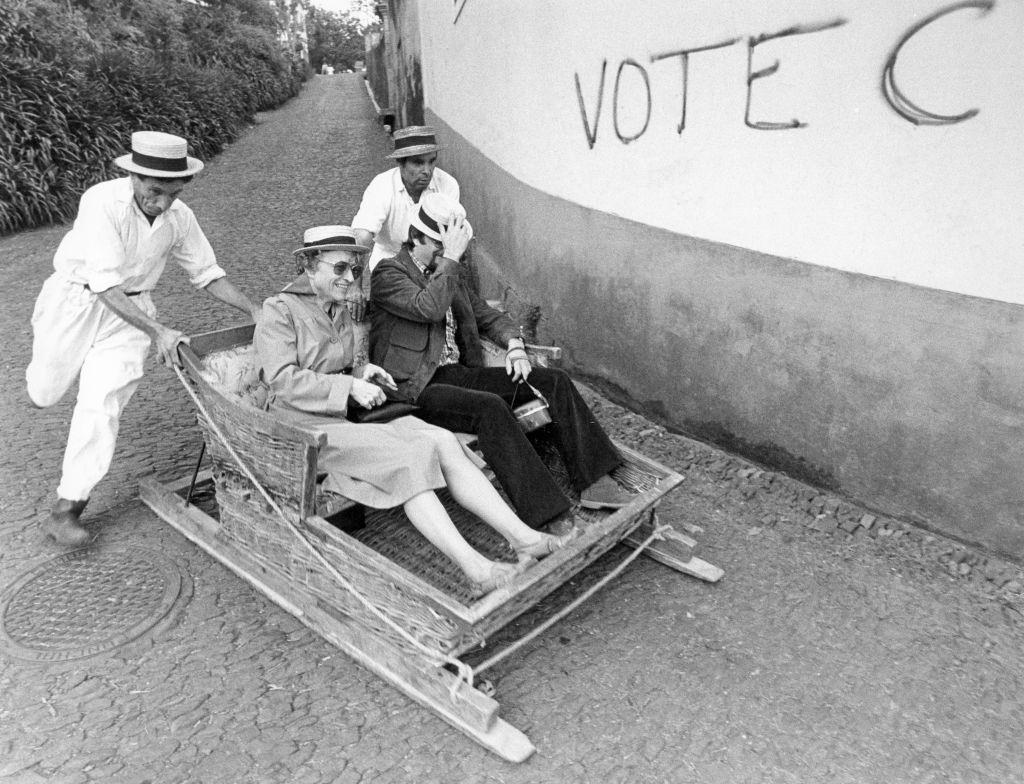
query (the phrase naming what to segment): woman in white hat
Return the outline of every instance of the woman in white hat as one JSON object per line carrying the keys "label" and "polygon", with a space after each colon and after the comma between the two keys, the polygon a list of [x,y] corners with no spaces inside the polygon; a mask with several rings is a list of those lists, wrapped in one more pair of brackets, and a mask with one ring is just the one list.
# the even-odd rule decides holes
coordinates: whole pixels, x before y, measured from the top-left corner
{"label": "woman in white hat", "polygon": [[257,307],[228,281],[194,215],[177,197],[204,165],[188,155],[185,138],[152,130],[132,133],[131,152],[113,161],[130,176],[97,184],[83,193],[73,228],[64,237],[54,257],[54,274],[45,282],[34,309],[32,359],[26,371],[27,392],[37,407],[56,405],[78,377],[79,391],[69,431],[55,507],[43,523],[43,531],[65,547],[86,544],[92,535],[78,522],[91,492],[108,470],[114,453],[120,415],[139,384],[150,345],[155,342],[159,360],[178,363],[177,344],[186,340],[184,334],[159,322],[150,294],[169,260],[183,267],[193,286],[255,318]]}
{"label": "woman in white hat", "polygon": [[[299,275],[278,294],[266,300],[254,336],[263,378],[269,387],[269,409],[296,424],[327,435],[327,445],[321,450],[319,468],[327,474],[324,487],[371,508],[389,508],[401,505],[416,528],[460,567],[480,594],[511,581],[532,561],[562,547],[566,540],[529,529],[505,503],[452,434],[408,415],[383,424],[357,423],[346,419],[352,409],[373,409],[387,401],[382,387],[394,388],[393,379],[383,369],[367,362],[368,323],[354,321],[344,303],[349,289],[362,275],[363,256],[370,248],[356,243],[354,232],[347,226],[318,226],[305,231],[303,246],[295,251]],[[518,564],[491,561],[469,545],[455,527],[434,491],[446,486],[458,502],[505,537],[521,559]]]}

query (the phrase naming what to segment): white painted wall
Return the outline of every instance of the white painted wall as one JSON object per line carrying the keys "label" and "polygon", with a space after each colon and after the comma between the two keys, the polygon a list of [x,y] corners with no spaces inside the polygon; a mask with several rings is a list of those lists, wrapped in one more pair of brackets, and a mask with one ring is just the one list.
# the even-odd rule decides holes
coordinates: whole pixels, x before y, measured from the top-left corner
{"label": "white painted wall", "polygon": [[[902,49],[895,73],[903,93],[924,109],[948,115],[978,107],[978,116],[955,125],[919,126],[905,121],[886,103],[880,87],[883,67],[897,41],[913,24],[953,3],[937,0],[701,0],[684,3],[677,0],[453,0],[428,0],[420,5],[425,104],[513,176],[541,190],[594,208],[674,231],[816,264],[966,294],[1024,304],[1024,46],[1024,2],[998,0],[987,15],[973,9],[953,11],[923,29]],[[619,63],[629,57],[641,64],[650,78],[651,114],[647,132],[627,145],[618,140],[613,123],[613,92]],[[752,120],[805,121],[804,129],[758,131],[744,126],[748,38],[798,25],[811,26],[839,18],[848,20],[842,27],[770,41],[753,49],[753,71],[781,62],[778,73],[752,83]],[[639,70],[627,66],[620,85],[619,128],[625,136],[640,130],[647,105]],[[690,57],[686,129],[677,134],[682,106],[680,58],[651,62],[652,55],[734,39],[739,43]],[[595,145],[589,148],[573,79],[578,73],[591,125],[595,120],[601,63],[609,61]]]}

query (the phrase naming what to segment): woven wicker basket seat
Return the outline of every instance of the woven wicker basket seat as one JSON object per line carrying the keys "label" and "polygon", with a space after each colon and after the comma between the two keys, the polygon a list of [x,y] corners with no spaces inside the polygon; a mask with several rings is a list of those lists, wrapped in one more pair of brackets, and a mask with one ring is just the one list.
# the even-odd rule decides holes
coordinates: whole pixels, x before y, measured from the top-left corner
{"label": "woven wicker basket seat", "polygon": [[[402,616],[424,641],[444,652],[460,652],[481,642],[488,633],[527,608],[514,601],[508,617],[497,607],[491,617],[476,618],[472,608],[493,601],[493,597],[477,597],[459,569],[424,539],[408,521],[401,509],[366,510],[366,526],[348,535],[323,519],[351,502],[338,495],[323,493],[316,480],[316,454],[321,444],[316,437],[282,422],[263,409],[267,396],[259,381],[249,327],[194,337],[185,358],[190,376],[209,416],[281,508],[294,517],[323,553],[387,613]],[[297,545],[295,537],[243,474],[203,414],[199,418],[213,467],[220,536],[247,550],[259,562],[307,585],[322,601],[379,627],[324,570]],[[515,556],[501,536],[456,504],[445,490],[439,495],[464,538],[491,559],[513,561]],[[658,474],[627,460],[614,477],[641,494],[658,485]],[[628,520],[597,546],[610,547],[640,520]],[[611,513],[578,510],[577,519],[590,526],[606,519]],[[557,477],[563,470],[552,448],[548,452]],[[461,611],[447,617],[443,610],[454,607]],[[542,586],[546,593],[558,584]],[[593,558],[581,559],[581,567]]]}
{"label": "woven wicker basket seat", "polygon": [[[687,565],[689,556],[655,551],[655,508],[662,497],[683,480],[681,476],[619,443],[624,462],[612,476],[637,495],[627,507],[613,511],[576,510],[582,532],[567,547],[530,567],[511,584],[478,597],[458,569],[416,531],[400,509],[366,510],[364,527],[346,533],[327,518],[354,505],[348,499],[320,490],[316,459],[326,437],[299,429],[265,410],[266,394],[259,381],[252,348],[253,325],[196,335],[181,353],[211,466],[199,483],[211,501],[190,503],[195,477],[170,489],[153,480],[142,481],[142,499],[171,525],[356,660],[488,748],[509,760],[522,761],[534,750],[527,737],[497,717],[497,702],[439,663],[466,665],[453,658],[475,648],[620,542],[630,543],[655,559],[703,579],[717,580],[721,570],[694,558],[702,573]],[[457,505],[443,489],[438,495],[467,542],[492,559],[514,561],[514,555],[502,537]],[[530,436],[569,494],[566,472],[541,430]]]}

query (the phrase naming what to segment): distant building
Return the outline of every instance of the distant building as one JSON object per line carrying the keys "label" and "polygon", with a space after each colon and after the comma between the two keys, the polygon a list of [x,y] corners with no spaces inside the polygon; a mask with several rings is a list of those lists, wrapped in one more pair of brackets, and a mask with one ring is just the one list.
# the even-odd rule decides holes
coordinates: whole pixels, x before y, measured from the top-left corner
{"label": "distant building", "polygon": [[274,10],[278,19],[278,37],[281,44],[291,53],[296,54],[309,63],[308,37],[306,23],[308,0],[267,0]]}

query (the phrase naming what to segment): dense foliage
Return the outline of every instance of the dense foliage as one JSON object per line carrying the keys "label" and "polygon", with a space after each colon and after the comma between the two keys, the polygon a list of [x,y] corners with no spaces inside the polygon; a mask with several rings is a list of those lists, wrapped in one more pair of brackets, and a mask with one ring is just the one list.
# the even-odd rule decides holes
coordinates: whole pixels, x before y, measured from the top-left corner
{"label": "dense foliage", "polygon": [[277,0],[275,7],[263,0],[208,0],[202,5],[176,0],[5,0],[0,6],[0,235],[73,217],[82,190],[115,174],[110,160],[128,150],[131,131],[149,129],[178,133],[189,140],[191,154],[207,159],[233,139],[258,111],[275,107],[297,93],[309,67],[297,54],[283,51],[277,40],[278,14],[287,15],[289,0]]}

